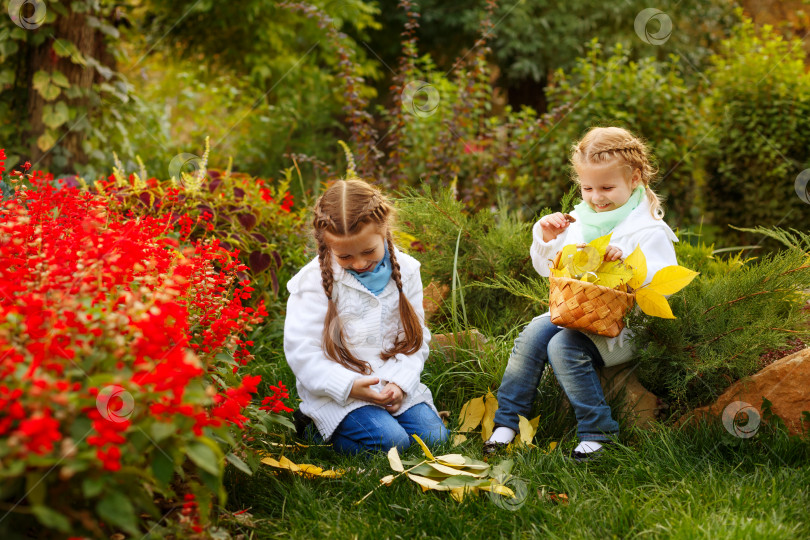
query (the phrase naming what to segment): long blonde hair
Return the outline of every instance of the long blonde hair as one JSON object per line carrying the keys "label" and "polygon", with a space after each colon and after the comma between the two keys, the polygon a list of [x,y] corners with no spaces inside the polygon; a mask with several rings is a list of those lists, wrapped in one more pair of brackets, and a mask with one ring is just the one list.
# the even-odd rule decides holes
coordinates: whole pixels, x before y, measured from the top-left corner
{"label": "long blonde hair", "polygon": [[372,223],[381,231],[386,229],[386,240],[392,267],[392,277],[399,292],[399,314],[404,328],[404,337],[397,336],[392,348],[381,353],[380,357],[385,361],[397,354],[413,354],[422,347],[422,322],[403,291],[400,267],[395,254],[391,229],[395,212],[394,208],[380,191],[366,182],[358,179],[336,181],[319,199],[315,205],[313,221],[314,236],[317,242],[323,288],[328,300],[328,308],[324,324],[322,343],[325,352],[328,357],[351,370],[364,374],[370,373],[371,369],[368,363],[357,358],[347,346],[333,293],[334,281],[331,252],[325,238],[325,233],[340,236],[350,236],[357,233],[368,223]]}
{"label": "long blonde hair", "polygon": [[[629,167],[631,171],[639,169],[652,216],[656,219],[663,219],[664,213],[661,200],[651,187],[650,183],[657,174],[657,170],[651,162],[651,155],[647,146],[641,139],[625,129],[617,127],[598,127],[590,129],[585,136],[571,148],[571,163],[575,168],[584,165],[604,165],[616,160],[623,166]],[[578,178],[574,174],[574,180],[579,183]]]}

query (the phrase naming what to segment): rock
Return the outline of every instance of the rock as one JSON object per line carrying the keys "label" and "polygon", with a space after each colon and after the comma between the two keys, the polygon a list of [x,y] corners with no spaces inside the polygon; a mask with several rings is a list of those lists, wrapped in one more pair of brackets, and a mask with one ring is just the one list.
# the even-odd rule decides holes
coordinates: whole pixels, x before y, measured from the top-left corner
{"label": "rock", "polygon": [[450,353],[452,356],[452,349],[459,348],[463,349],[483,351],[488,339],[481,333],[477,329],[473,328],[462,332],[446,334],[436,334],[432,336],[430,347],[437,350],[451,349]]}
{"label": "rock", "polygon": [[810,346],[793,354],[777,360],[752,376],[739,380],[727,389],[714,404],[696,409],[682,419],[679,424],[690,422],[705,417],[723,417],[725,411],[726,416],[739,424],[741,419],[737,416],[740,411],[744,412],[748,405],[754,409],[743,418],[750,430],[741,435],[739,429],[726,419],[727,429],[741,437],[754,435],[750,431],[755,431],[762,414],[761,409],[764,397],[772,403],[771,411],[783,420],[791,435],[800,435],[810,427],[803,422],[803,411],[810,411]]}
{"label": "rock", "polygon": [[436,282],[432,281],[424,288],[423,295],[423,306],[425,313],[425,319],[430,320],[434,313],[439,310],[442,303],[449,293],[451,289],[446,285],[440,284]]}
{"label": "rock", "polygon": [[618,396],[622,398],[620,410],[613,410],[614,418],[624,417],[627,421],[639,428],[647,428],[657,416],[661,402],[659,398],[643,386],[638,379],[636,372],[637,362],[628,362],[623,364],[602,368],[599,372],[602,387],[606,398],[609,402]]}

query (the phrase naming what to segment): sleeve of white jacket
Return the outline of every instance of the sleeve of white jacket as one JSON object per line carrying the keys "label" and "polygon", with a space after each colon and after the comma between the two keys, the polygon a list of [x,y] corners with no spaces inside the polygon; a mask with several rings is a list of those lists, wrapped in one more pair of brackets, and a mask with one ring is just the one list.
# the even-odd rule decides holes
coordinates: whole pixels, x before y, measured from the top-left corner
{"label": "sleeve of white jacket", "polygon": [[532,228],[533,240],[530,250],[533,265],[536,271],[543,277],[550,277],[549,265],[550,265],[549,259],[553,260],[559,250],[565,246],[565,241],[570,230],[570,226],[555,238],[549,242],[544,242],[542,229],[539,220]]}
{"label": "sleeve of white jacket", "polygon": [[327,396],[342,405],[346,405],[354,380],[361,376],[327,357],[322,347],[322,332],[327,309],[327,299],[321,291],[305,291],[289,295],[284,330],[284,348],[286,359],[298,382],[316,396]]}
{"label": "sleeve of white jacket", "polygon": [[379,376],[381,380],[394,383],[402,389],[405,394],[412,394],[417,391],[425,362],[429,354],[429,343],[431,339],[431,334],[425,323],[425,317],[423,303],[423,290],[420,273],[418,269],[403,285],[405,294],[422,324],[423,337],[421,349],[410,355],[399,354],[385,362],[379,372]]}
{"label": "sleeve of white jacket", "polygon": [[[637,242],[645,256],[647,267],[647,275],[643,284],[645,285],[650,282],[655,274],[664,267],[672,265],[677,265],[677,261],[673,243],[663,228],[655,228],[648,232]],[[623,257],[627,257],[635,249],[636,245],[630,246],[619,246],[623,251]]]}

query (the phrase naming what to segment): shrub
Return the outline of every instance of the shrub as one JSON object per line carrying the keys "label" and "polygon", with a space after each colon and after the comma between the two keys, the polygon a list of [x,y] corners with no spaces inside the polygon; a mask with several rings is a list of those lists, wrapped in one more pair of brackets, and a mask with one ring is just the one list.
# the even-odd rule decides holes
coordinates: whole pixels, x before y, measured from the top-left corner
{"label": "shrub", "polygon": [[[793,247],[769,254],[757,259],[742,260],[739,255],[723,259],[711,258],[712,248],[704,245],[675,244],[679,263],[701,271],[700,275],[686,288],[672,296],[669,302],[677,319],[670,320],[631,314],[629,325],[637,334],[640,381],[657,395],[673,403],[679,409],[704,405],[720,395],[730,384],[761,369],[760,356],[768,350],[781,348],[794,338],[810,335],[807,324],[808,314],[802,309],[807,301],[806,289],[810,288],[810,235],[794,230]],[[782,229],[758,230],[781,240],[789,238]]]}
{"label": "shrub", "polygon": [[[522,222],[514,212],[508,211],[503,200],[500,211],[467,212],[463,203],[456,200],[452,188],[434,190],[426,187],[423,194],[412,189],[396,202],[400,216],[400,228],[417,238],[424,245],[425,253],[413,253],[422,263],[423,280],[434,280],[452,287],[455,282],[457,310],[446,309],[446,320],[462,313],[465,325],[472,325],[492,335],[502,334],[531,315],[542,313],[547,308],[547,286],[536,274],[529,255],[532,222]],[[449,309],[453,302],[452,297],[444,303]],[[530,284],[521,288],[523,282]]]}
{"label": "shrub", "polygon": [[131,212],[138,216],[170,216],[172,223],[179,224],[183,239],[198,239],[205,235],[219,239],[221,246],[229,250],[237,250],[239,259],[245,268],[239,275],[250,279],[256,289],[252,296],[263,300],[275,324],[275,315],[281,308],[287,296],[284,285],[307,260],[305,251],[308,226],[306,210],[301,204],[298,208],[289,190],[293,171],[289,168],[281,181],[265,180],[242,173],[207,169],[207,150],[201,159],[193,159],[191,165],[198,169],[191,174],[180,170],[179,178],[164,180],[148,178],[145,170],[125,176],[119,165],[106,181],[97,181],[90,189],[106,198],[112,206],[122,213]]}
{"label": "shrub", "polygon": [[245,306],[253,287],[235,275],[245,267],[215,240],[203,238],[190,244],[181,244],[166,215],[125,218],[101,197],[78,190],[51,186],[52,177],[38,172],[16,181],[16,195],[0,207],[0,370],[0,500],[10,512],[0,525],[4,537],[26,530],[107,538],[116,531],[139,536],[149,527],[140,517],[161,518],[161,501],[171,508],[175,499],[183,500],[184,512],[160,521],[176,534],[187,536],[207,526],[213,499],[223,500],[222,477],[226,461],[245,471],[251,472],[236,454],[244,429],[266,431],[287,422],[272,413],[286,409],[277,393],[265,400],[264,410],[250,402],[261,377],[240,375],[239,368],[252,358],[245,335],[267,315],[263,305]]}
{"label": "shrub", "polygon": [[552,205],[570,189],[569,148],[592,127],[599,125],[615,125],[624,127],[648,140],[659,169],[659,181],[652,186],[666,198],[667,221],[674,224],[690,222],[699,215],[696,198],[695,154],[688,152],[695,143],[694,138],[702,135],[700,119],[695,117],[695,96],[683,81],[677,61],[673,56],[663,63],[648,57],[632,62],[627,51],[619,44],[606,53],[597,41],[590,42],[586,56],[578,60],[570,72],[558,71],[547,89],[550,110],[569,107],[557,121],[544,123],[532,136],[522,141],[517,153],[522,162],[517,168],[518,174],[526,175],[534,180],[525,192],[529,204]]}
{"label": "shrub", "polygon": [[726,240],[739,243],[752,243],[755,235],[727,229],[727,225],[742,227],[766,226],[790,226],[810,222],[810,207],[796,195],[795,180],[799,173],[810,166],[810,76],[805,67],[806,54],[799,40],[785,40],[767,24],[758,30],[750,19],[744,18],[731,37],[723,42],[720,53],[712,58],[712,66],[707,75],[713,83],[704,104],[705,113],[713,129],[703,144],[707,147],[707,207],[711,212],[713,222],[722,227]]}

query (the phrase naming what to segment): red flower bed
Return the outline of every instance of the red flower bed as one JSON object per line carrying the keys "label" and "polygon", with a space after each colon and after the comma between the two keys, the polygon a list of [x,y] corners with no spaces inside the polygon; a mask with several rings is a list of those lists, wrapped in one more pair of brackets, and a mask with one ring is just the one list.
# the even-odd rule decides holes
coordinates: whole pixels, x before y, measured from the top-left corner
{"label": "red flower bed", "polygon": [[[124,216],[112,209],[103,197],[73,188],[54,188],[50,175],[26,174],[32,188],[17,187],[16,196],[0,206],[0,484],[0,501],[13,510],[0,521],[0,536],[34,516],[44,526],[63,532],[110,536],[110,526],[135,535],[143,526],[137,518],[142,512],[161,519],[154,501],[156,494],[172,499],[178,473],[185,477],[183,485],[196,495],[192,524],[195,529],[208,518],[199,505],[222,493],[221,480],[225,459],[239,461],[229,450],[240,438],[233,434],[270,417],[251,402],[261,378],[257,376],[240,377],[238,369],[252,358],[245,335],[267,315],[263,303],[251,308],[246,302],[252,290],[248,281],[236,278],[245,267],[217,241],[204,238],[188,246],[174,229],[169,216]],[[270,399],[272,413],[288,410],[280,400],[288,395],[280,387]]]}

